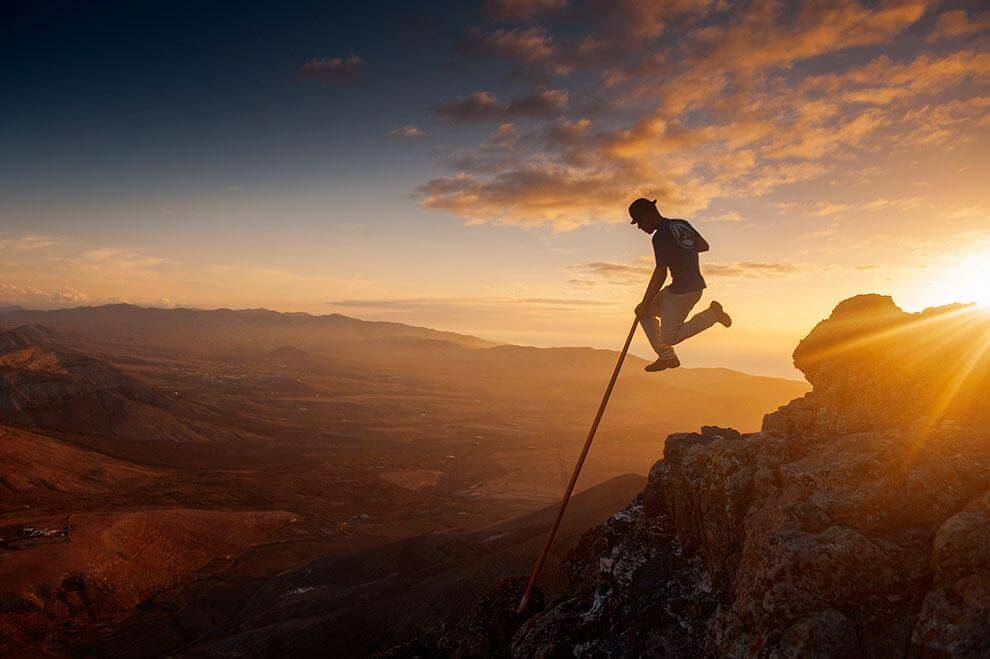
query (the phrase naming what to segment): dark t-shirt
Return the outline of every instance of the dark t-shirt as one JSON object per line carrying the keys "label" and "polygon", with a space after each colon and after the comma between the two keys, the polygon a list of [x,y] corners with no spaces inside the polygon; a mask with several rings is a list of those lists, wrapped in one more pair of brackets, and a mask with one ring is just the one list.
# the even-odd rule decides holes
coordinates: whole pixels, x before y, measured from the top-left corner
{"label": "dark t-shirt", "polygon": [[664,219],[654,233],[652,240],[657,266],[667,266],[671,274],[672,282],[669,287],[670,292],[679,294],[697,291],[706,288],[706,284],[700,272],[698,252],[698,244],[700,237],[694,228],[685,220],[675,219],[668,220]]}

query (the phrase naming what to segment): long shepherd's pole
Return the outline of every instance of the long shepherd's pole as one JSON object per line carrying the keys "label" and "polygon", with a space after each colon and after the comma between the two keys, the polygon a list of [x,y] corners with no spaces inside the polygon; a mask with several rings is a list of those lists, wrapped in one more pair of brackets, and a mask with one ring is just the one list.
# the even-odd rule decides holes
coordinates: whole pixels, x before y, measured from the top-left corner
{"label": "long shepherd's pole", "polygon": [[550,529],[545,543],[539,556],[535,562],[525,591],[517,608],[518,613],[523,613],[527,606],[546,559],[553,543],[582,468],[591,446],[632,340],[635,334],[639,320],[637,317],[633,322],[612,374],[580,455],[577,461],[557,513],[556,519]]}

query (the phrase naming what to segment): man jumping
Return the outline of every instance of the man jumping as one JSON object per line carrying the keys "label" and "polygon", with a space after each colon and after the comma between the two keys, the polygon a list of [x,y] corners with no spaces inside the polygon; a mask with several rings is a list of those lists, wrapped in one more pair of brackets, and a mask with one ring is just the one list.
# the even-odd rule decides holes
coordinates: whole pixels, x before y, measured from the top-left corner
{"label": "man jumping", "polygon": [[[732,321],[719,302],[713,301],[707,309],[696,314],[686,321],[688,315],[700,299],[706,284],[700,272],[698,253],[709,251],[709,245],[686,220],[665,218],[658,211],[655,201],[639,198],[628,207],[632,221],[640,230],[653,235],[652,242],[656,260],[656,266],[642,302],[634,310],[659,359],[645,367],[646,371],[655,372],[680,366],[680,362],[672,346],[711,327],[717,322],[729,328]],[[672,280],[669,286],[663,287],[669,268]]]}

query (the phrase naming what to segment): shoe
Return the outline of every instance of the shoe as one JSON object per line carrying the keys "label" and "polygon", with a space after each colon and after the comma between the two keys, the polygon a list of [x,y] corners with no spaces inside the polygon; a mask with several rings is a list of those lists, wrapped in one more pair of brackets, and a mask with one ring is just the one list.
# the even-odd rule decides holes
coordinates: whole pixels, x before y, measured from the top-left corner
{"label": "shoe", "polygon": [[680,366],[680,360],[675,356],[671,358],[659,358],[654,362],[645,367],[646,372],[657,372],[672,368],[676,368]]}
{"label": "shoe", "polygon": [[716,317],[717,322],[729,328],[732,324],[732,319],[724,310],[721,304],[714,300],[710,305],[710,310],[714,312]]}

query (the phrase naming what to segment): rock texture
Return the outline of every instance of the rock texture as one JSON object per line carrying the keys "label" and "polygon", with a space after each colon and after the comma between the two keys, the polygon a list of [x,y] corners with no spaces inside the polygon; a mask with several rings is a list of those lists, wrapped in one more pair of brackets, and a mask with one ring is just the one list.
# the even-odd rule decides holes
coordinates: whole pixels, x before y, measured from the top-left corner
{"label": "rock texture", "polygon": [[731,429],[704,427],[700,432],[671,435],[644,491],[631,505],[585,535],[566,561],[570,589],[515,632],[509,650],[516,657],[665,656],[781,657],[786,656],[990,656],[990,377],[990,319],[985,312],[955,306],[907,315],[885,296],[860,296],[844,301],[800,343],[793,356],[815,389],[766,417],[761,432],[743,435]]}

